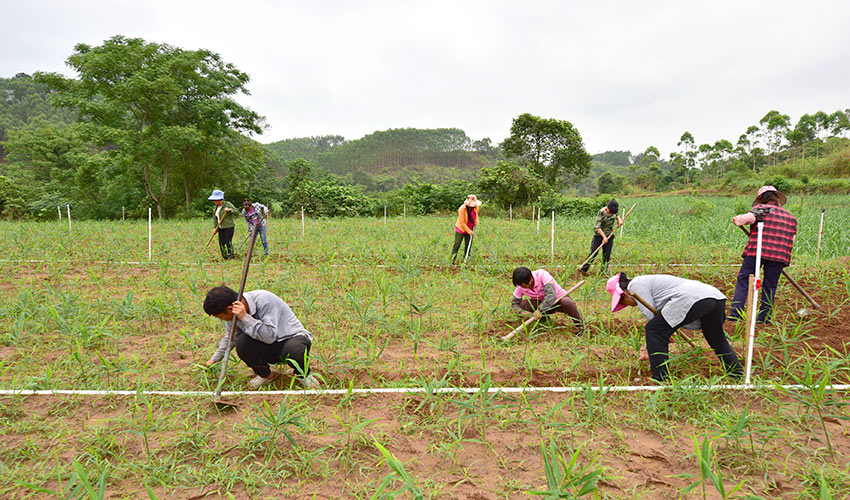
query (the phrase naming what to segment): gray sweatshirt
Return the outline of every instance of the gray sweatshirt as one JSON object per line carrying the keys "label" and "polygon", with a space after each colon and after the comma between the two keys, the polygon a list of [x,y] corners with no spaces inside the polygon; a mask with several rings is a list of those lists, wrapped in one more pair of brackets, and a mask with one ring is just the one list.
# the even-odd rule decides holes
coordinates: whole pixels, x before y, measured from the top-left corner
{"label": "gray sweatshirt", "polygon": [[[701,282],[668,275],[644,275],[633,278],[628,285],[628,292],[637,294],[656,309],[671,327],[677,327],[683,320],[695,302],[707,298],[719,300],[727,299],[717,288]],[[655,315],[638,301],[637,307],[647,320],[651,320]],[[697,320],[681,327],[691,330],[701,329],[701,323]]]}
{"label": "gray sweatshirt", "polygon": [[[240,332],[267,344],[271,344],[291,338],[298,335],[306,336],[312,343],[312,334],[306,330],[287,304],[273,293],[265,290],[255,290],[253,291],[245,292],[243,296],[248,304],[249,313],[243,320],[237,320],[237,330],[234,340]],[[218,348],[211,359],[216,362],[222,359],[227,348],[227,343],[232,322],[225,321],[225,334],[219,343]],[[235,344],[235,340],[231,347]]]}

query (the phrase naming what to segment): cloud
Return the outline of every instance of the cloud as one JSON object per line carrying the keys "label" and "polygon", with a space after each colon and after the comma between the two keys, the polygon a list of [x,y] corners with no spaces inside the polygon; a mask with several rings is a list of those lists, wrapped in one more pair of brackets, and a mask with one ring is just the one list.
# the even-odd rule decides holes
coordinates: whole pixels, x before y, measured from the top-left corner
{"label": "cloud", "polygon": [[117,33],[188,48],[208,48],[251,75],[250,94],[238,99],[267,117],[270,127],[262,141],[322,134],[341,134],[350,139],[391,127],[460,127],[474,138],[489,137],[497,143],[507,136],[512,118],[525,112],[568,120],[580,129],[590,152],[624,148],[637,152],[655,144],[666,157],[686,129],[700,142],[732,140],[772,108],[797,118],[801,113],[849,108],[850,71],[843,53],[850,44],[850,3],[829,0],[805,9],[796,2],[646,2],[463,1],[277,2],[247,1],[177,2],[17,2],[4,8],[4,18],[12,20],[0,34],[2,46],[16,48],[0,54],[0,66],[7,75],[38,70],[66,72],[64,61],[78,42],[96,44]]}

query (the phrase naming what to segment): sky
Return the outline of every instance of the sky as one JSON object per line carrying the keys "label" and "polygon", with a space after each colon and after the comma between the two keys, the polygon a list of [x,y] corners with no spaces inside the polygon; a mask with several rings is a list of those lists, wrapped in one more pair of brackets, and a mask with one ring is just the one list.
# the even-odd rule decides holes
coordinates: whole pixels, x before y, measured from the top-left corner
{"label": "sky", "polygon": [[590,154],[619,149],[639,153],[654,144],[666,158],[684,131],[690,131],[698,144],[724,139],[732,141],[773,108],[791,116],[793,124],[802,114],[850,108],[850,2],[844,1],[595,1],[275,1],[93,1],[0,0],[5,27],[0,32],[0,78],[23,72],[50,71],[76,76],[64,63],[77,43],[96,45],[117,34],[189,49],[209,49],[251,76],[248,95],[236,99],[265,117],[267,128],[256,140],[266,143],[288,138],[335,134],[350,140],[386,128],[461,128],[474,140],[488,137],[497,144],[509,135],[512,118],[524,113],[570,121],[580,133]]}

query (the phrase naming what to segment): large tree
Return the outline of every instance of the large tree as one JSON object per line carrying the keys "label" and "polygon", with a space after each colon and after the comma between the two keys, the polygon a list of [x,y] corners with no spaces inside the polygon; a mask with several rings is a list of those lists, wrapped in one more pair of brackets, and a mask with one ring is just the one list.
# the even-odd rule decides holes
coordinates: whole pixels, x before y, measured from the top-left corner
{"label": "large tree", "polygon": [[504,155],[509,158],[518,158],[527,165],[530,171],[552,187],[560,188],[569,180],[579,180],[587,175],[591,164],[591,156],[586,152],[580,134],[570,122],[562,120],[542,118],[527,113],[519,116],[512,121],[511,134],[501,145]]}
{"label": "large tree", "polygon": [[78,111],[87,136],[127,173],[136,177],[143,185],[148,198],[156,205],[158,216],[162,217],[170,180],[181,181],[187,209],[194,189],[193,180],[203,179],[210,185],[220,186],[229,181],[236,181],[245,168],[256,168],[259,149],[244,147],[244,134],[261,133],[262,117],[237,103],[232,96],[247,92],[246,85],[250,78],[209,50],[185,50],[168,45],[115,36],[96,47],[78,43],[66,63],[79,74],[79,79],[70,79],[56,73],[36,74],[36,81],[47,84],[55,92],[54,103]]}

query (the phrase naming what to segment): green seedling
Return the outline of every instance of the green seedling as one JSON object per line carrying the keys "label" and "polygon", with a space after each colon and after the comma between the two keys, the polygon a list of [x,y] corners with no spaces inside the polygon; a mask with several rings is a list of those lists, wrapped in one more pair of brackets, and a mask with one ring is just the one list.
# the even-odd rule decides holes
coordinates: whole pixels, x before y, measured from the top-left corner
{"label": "green seedling", "polygon": [[598,482],[605,477],[604,469],[596,465],[595,461],[582,465],[578,463],[583,445],[579,446],[575,451],[567,456],[560,450],[554,440],[550,439],[548,447],[541,440],[540,449],[548,488],[544,490],[528,490],[527,494],[541,497],[547,500],[564,499],[577,499],[598,491]]}
{"label": "green seedling", "polygon": [[699,467],[699,474],[681,474],[675,476],[695,480],[687,485],[681,492],[681,497],[683,497],[695,488],[700,486],[703,500],[707,499],[706,483],[710,482],[722,499],[727,500],[737,499],[744,500],[767,500],[762,497],[751,495],[746,495],[737,493],[742,489],[744,481],[727,490],[721,470],[713,465],[713,452],[710,440],[708,436],[703,437],[701,444],[697,436],[693,438],[695,456]]}
{"label": "green seedling", "polygon": [[268,450],[266,463],[270,463],[273,459],[278,447],[277,440],[278,435],[282,434],[294,449],[296,446],[296,442],[289,430],[290,427],[299,428],[303,427],[303,423],[299,413],[301,405],[287,406],[286,400],[281,401],[280,405],[276,411],[272,410],[267,400],[263,400],[263,405],[254,407],[259,413],[255,420],[255,424],[248,429],[260,432],[261,436],[259,441],[268,443]]}
{"label": "green seedling", "polygon": [[[403,463],[398,459],[375,439],[374,444],[381,454],[385,463],[390,467],[391,472],[384,477],[371,499],[373,500],[394,499],[407,493],[416,500],[424,500],[426,496],[418,485],[417,479],[406,471]],[[397,482],[401,483],[400,487],[395,490],[391,490]]]}

